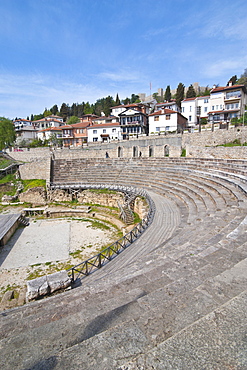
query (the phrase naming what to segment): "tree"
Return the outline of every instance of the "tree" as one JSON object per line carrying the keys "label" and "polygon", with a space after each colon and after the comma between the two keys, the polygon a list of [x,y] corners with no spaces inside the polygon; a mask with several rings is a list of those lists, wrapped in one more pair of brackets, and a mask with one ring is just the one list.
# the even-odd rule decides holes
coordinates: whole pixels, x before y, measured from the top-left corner
{"label": "tree", "polygon": [[57,115],[58,111],[58,106],[56,104],[50,109],[51,113],[51,114],[56,115]]}
{"label": "tree", "polygon": [[115,106],[119,106],[121,103],[117,92],[115,103]]}
{"label": "tree", "polygon": [[237,82],[239,84],[244,84],[247,89],[247,68],[246,68],[240,78]]}
{"label": "tree", "polygon": [[71,116],[69,119],[67,124],[71,125],[76,123],[80,122],[80,119],[76,116]]}
{"label": "tree", "polygon": [[0,117],[0,150],[1,150],[14,143],[16,137],[13,123],[12,122],[12,121],[4,117]]}
{"label": "tree", "polygon": [[171,93],[170,86],[169,84],[166,88],[165,95],[165,101],[170,102],[171,100]]}
{"label": "tree", "polygon": [[234,77],[233,75],[227,83],[227,86],[231,85],[229,84],[232,83],[232,85],[235,85],[237,81],[237,75],[234,75]]}
{"label": "tree", "polygon": [[139,96],[135,94],[131,94],[131,97],[130,102],[133,103],[139,103],[140,101]]}
{"label": "tree", "polygon": [[208,85],[207,85],[205,90],[203,94],[203,96],[209,96],[210,94],[210,89]]}
{"label": "tree", "polygon": [[123,101],[123,104],[126,105],[130,104],[130,100],[127,96]]}
{"label": "tree", "polygon": [[181,83],[179,83],[176,91],[176,101],[177,105],[181,108],[181,102],[184,98],[184,90],[185,86]]}
{"label": "tree", "polygon": [[30,120],[33,121],[34,119],[34,117],[32,113],[31,116]]}
{"label": "tree", "polygon": [[60,110],[60,114],[63,119],[63,122],[67,122],[66,121],[68,114],[68,105],[64,103],[62,103]]}
{"label": "tree", "polygon": [[48,111],[46,107],[43,113],[44,117],[47,117],[51,115],[52,113],[49,109]]}
{"label": "tree", "polygon": [[186,94],[186,98],[191,98],[196,97],[196,93],[194,88],[192,84],[191,84],[188,89]]}

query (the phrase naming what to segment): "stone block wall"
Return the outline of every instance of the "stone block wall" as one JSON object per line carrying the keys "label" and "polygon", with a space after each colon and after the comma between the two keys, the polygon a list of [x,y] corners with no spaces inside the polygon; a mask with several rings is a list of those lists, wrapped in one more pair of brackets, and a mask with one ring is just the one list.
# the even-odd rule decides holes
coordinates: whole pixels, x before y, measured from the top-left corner
{"label": "stone block wall", "polygon": [[25,180],[28,179],[40,179],[49,180],[50,178],[50,156],[46,157],[38,158],[35,159],[30,162],[24,163],[19,166],[19,170],[21,179]]}

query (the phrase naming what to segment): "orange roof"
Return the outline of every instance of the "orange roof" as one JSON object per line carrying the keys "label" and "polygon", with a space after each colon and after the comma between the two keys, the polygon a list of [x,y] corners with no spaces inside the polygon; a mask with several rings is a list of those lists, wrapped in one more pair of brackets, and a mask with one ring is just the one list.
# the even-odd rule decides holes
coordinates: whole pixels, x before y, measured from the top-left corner
{"label": "orange roof", "polygon": [[165,109],[161,110],[154,112],[148,115],[150,116],[154,116],[167,114],[171,114],[175,113],[179,114],[179,112],[169,109]]}
{"label": "orange roof", "polygon": [[40,130],[37,132],[51,131],[61,131],[63,130],[59,127],[49,127],[51,128],[42,129],[44,130]]}
{"label": "orange roof", "polygon": [[97,128],[110,127],[120,126],[120,123],[118,122],[114,122],[116,123],[109,122],[111,123],[96,124],[94,124],[88,127],[88,129],[95,128],[93,129]]}
{"label": "orange roof", "polygon": [[240,85],[235,85],[223,87],[217,87],[212,89],[211,92],[212,93],[226,90],[230,90],[238,88],[242,88],[246,87],[242,84]]}

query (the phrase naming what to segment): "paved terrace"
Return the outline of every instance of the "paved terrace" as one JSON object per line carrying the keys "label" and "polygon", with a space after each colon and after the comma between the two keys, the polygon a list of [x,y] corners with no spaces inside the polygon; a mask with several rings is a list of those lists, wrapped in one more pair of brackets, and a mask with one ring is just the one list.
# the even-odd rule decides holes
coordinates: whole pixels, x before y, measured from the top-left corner
{"label": "paved terrace", "polygon": [[146,189],[157,207],[153,223],[137,241],[109,264],[81,281],[82,285],[74,290],[3,313],[1,317],[0,366],[4,369],[158,369],[247,369],[247,292],[246,288],[247,270],[246,161],[238,161],[171,159],[150,159],[90,160],[54,160],[52,180],[55,184],[78,184],[82,183],[131,185]]}

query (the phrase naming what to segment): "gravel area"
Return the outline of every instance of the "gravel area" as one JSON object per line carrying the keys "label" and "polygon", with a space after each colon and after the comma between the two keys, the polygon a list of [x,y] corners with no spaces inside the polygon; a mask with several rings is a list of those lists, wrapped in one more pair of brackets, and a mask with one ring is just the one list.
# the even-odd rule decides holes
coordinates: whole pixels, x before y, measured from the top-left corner
{"label": "gravel area", "polygon": [[1,290],[4,290],[9,283],[10,287],[14,284],[20,286],[24,286],[28,275],[36,270],[47,272],[48,267],[53,266],[61,267],[61,263],[67,263],[76,264],[97,253],[97,249],[115,240],[113,230],[102,230],[98,228],[93,228],[90,222],[77,220],[53,219],[45,220],[33,220],[28,227],[23,228],[19,228],[6,245],[0,249],[0,284]]}

